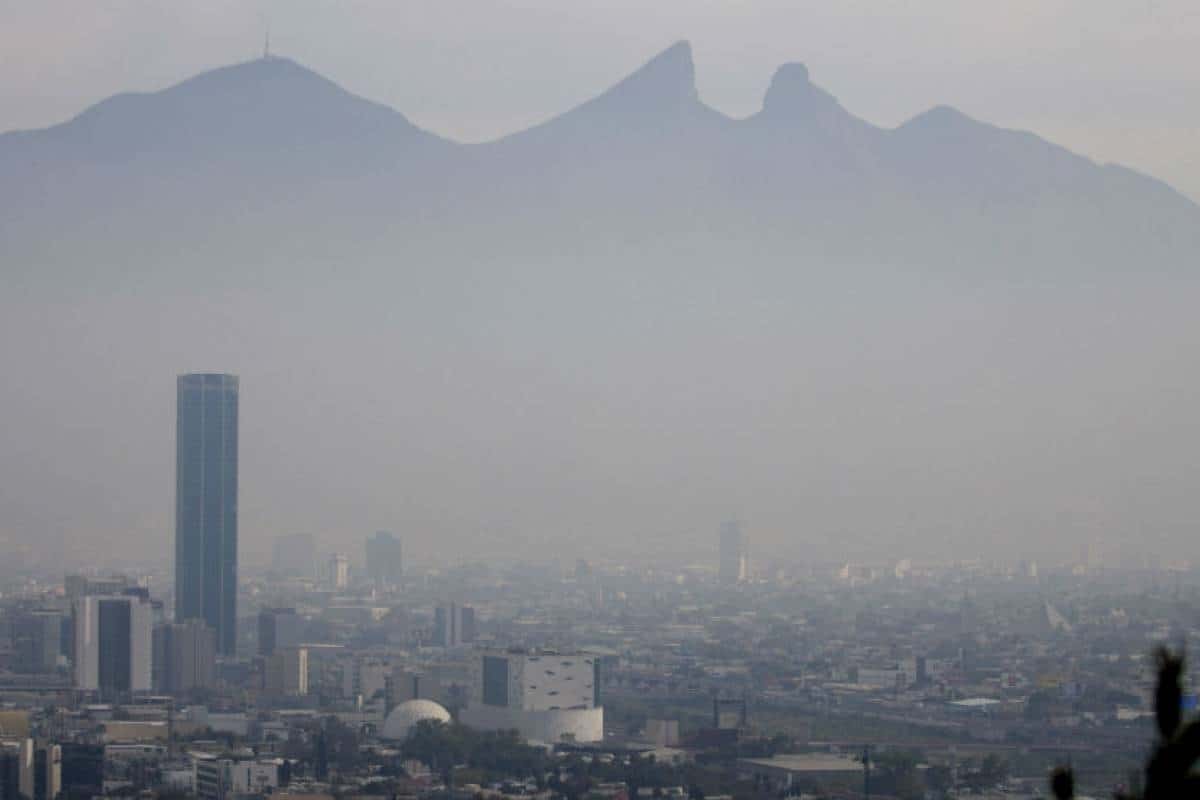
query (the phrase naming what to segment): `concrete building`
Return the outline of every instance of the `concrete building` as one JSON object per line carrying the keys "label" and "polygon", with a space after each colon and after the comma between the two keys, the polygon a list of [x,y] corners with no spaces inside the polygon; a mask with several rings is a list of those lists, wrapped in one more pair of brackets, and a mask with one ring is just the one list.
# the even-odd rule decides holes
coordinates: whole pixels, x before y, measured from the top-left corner
{"label": "concrete building", "polygon": [[349,698],[361,697],[365,701],[372,699],[376,693],[385,691],[388,684],[390,666],[379,659],[359,656],[343,664],[342,680],[343,678],[342,696]]}
{"label": "concrete building", "polygon": [[344,554],[336,553],[331,555],[328,566],[328,580],[331,587],[336,590],[342,590],[347,588],[349,583],[349,560]]}
{"label": "concrete building", "polygon": [[435,701],[451,710],[460,709],[469,703],[476,674],[476,658],[472,655],[468,661],[452,660],[426,664],[419,668],[407,667],[395,667],[388,681],[387,696],[389,709],[405,701],[415,699],[427,699]]}
{"label": "concrete building", "polygon": [[53,672],[57,669],[62,651],[63,614],[55,610],[36,610],[23,613],[13,621],[11,639],[13,654],[13,670],[22,673],[42,673]]}
{"label": "concrete building", "polygon": [[100,577],[73,574],[65,576],[64,586],[68,603],[68,620],[64,627],[62,646],[64,655],[73,663],[75,659],[74,649],[76,640],[75,625],[75,612],[80,599],[89,596],[99,596],[122,595],[126,590],[138,588],[135,580],[123,575]]}
{"label": "concrete building", "polygon": [[436,606],[432,644],[446,648],[459,647],[473,643],[476,638],[475,612],[473,608],[450,603],[451,604]]}
{"label": "concrete building", "polygon": [[599,668],[596,657],[586,653],[484,651],[475,662],[471,697],[468,705],[460,714],[460,720],[470,726],[485,730],[516,730],[527,740],[546,743],[573,742],[595,742],[603,740],[603,713],[599,693]]}
{"label": "concrete building", "polygon": [[133,692],[143,692],[152,690],[153,661],[152,632],[152,608],[146,590],[129,589],[121,596],[87,596],[78,601],[75,610],[75,688],[87,691],[98,691],[104,698],[125,696]]}
{"label": "concrete building", "polygon": [[719,552],[718,575],[719,581],[724,584],[734,584],[746,581],[749,577],[749,563],[747,539],[739,522],[730,520],[721,524],[719,536]]}
{"label": "concrete building", "polygon": [[270,656],[276,649],[296,647],[302,643],[304,621],[293,608],[269,608],[261,610],[258,617],[258,653],[262,656]]}
{"label": "concrete building", "polygon": [[27,738],[17,744],[17,775],[18,789],[20,796],[29,800],[53,800],[60,795],[62,787],[62,756],[61,749],[58,745]]}
{"label": "concrete building", "polygon": [[388,531],[379,531],[365,541],[365,560],[368,577],[378,586],[398,586],[402,578],[402,549],[401,540]]}
{"label": "concrete building", "polygon": [[73,603],[83,597],[94,595],[120,595],[127,589],[136,587],[136,582],[127,576],[119,575],[104,577],[98,577],[73,574],[65,576],[64,587],[68,601]]}
{"label": "concrete building", "polygon": [[680,743],[679,720],[647,719],[645,727],[645,738],[658,747],[676,747]]}
{"label": "concrete building", "polygon": [[62,782],[64,793],[73,797],[90,797],[103,794],[104,754],[104,746],[100,744],[65,742],[61,745],[62,755]]}
{"label": "concrete building", "polygon": [[209,754],[197,753],[192,755],[193,761],[195,793],[200,800],[222,800],[243,795],[263,796],[279,787],[280,761],[275,759],[244,759],[224,758]]}
{"label": "concrete building", "polygon": [[774,791],[798,790],[808,792],[836,789],[841,792],[862,786],[863,764],[851,756],[843,754],[807,753],[803,754],[783,754],[768,758],[754,758],[738,759],[738,773],[762,781]]}
{"label": "concrete building", "polygon": [[748,706],[745,698],[723,698],[713,697],[712,728],[718,730],[739,730],[747,727],[748,717]]}
{"label": "concrete building", "polygon": [[159,625],[154,629],[154,690],[168,694],[180,694],[196,689],[209,689],[215,686],[216,633],[203,620],[193,619],[183,623]]}
{"label": "concrete building", "polygon": [[0,800],[20,800],[20,769],[21,757],[19,744],[0,741]]}
{"label": "concrete building", "polygon": [[308,649],[304,647],[292,647],[288,648],[277,648],[274,653],[265,659],[264,668],[264,691],[268,694],[278,696],[300,696],[307,695],[309,690],[309,678]]}
{"label": "concrete building", "polygon": [[395,667],[387,681],[387,705],[389,709],[411,700],[426,699],[438,701],[442,694],[442,685],[435,674],[409,668]]}

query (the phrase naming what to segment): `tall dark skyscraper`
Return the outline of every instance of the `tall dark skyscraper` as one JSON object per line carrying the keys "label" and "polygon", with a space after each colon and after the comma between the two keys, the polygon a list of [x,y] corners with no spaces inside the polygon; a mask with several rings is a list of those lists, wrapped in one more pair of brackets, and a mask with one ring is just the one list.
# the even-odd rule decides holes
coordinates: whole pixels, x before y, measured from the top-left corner
{"label": "tall dark skyscraper", "polygon": [[176,541],[175,584],[176,620],[203,619],[216,633],[219,654],[234,654],[236,643],[237,560],[238,419],[239,381],[236,376],[220,374],[191,374],[177,378],[177,422]]}

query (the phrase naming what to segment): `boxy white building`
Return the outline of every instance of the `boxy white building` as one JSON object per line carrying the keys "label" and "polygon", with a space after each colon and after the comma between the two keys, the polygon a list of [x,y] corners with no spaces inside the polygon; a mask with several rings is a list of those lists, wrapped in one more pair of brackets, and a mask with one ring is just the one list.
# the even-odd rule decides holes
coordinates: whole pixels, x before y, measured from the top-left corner
{"label": "boxy white building", "polygon": [[460,720],[469,726],[487,730],[515,729],[527,740],[547,743],[570,742],[595,742],[603,740],[603,709],[600,703],[598,660],[593,654],[582,653],[483,651],[473,666],[471,703],[460,714]]}
{"label": "boxy white building", "polygon": [[152,636],[153,624],[152,607],[145,592],[131,590],[122,595],[80,597],[75,603],[75,687],[82,690],[116,694],[151,691],[153,658]]}

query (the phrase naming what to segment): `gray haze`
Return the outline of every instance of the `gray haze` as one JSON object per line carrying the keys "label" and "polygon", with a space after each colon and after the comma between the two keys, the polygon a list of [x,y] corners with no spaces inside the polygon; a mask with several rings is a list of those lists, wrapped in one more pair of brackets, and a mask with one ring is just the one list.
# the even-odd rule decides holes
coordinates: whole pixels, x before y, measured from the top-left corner
{"label": "gray haze", "polygon": [[483,145],[461,146],[414,125],[406,114],[356,98],[290,59],[260,60],[217,71],[157,94],[114,97],[58,127],[0,137],[0,213],[6,289],[0,296],[0,408],[0,537],[82,557],[166,557],[172,539],[174,375],[213,369],[242,376],[242,548],[253,561],[277,534],[304,530],[353,553],[374,529],[398,531],[417,557],[711,554],[719,520],[740,515],[759,553],[801,558],[1069,557],[1090,542],[1104,555],[1195,556],[1194,487],[1197,206],[1164,184],[1123,168],[1094,163],[1028,134],[993,127],[941,106],[890,127],[867,124],[791,63],[762,83],[760,108],[734,119],[701,102],[688,45],[675,44],[611,90],[544,124]]}

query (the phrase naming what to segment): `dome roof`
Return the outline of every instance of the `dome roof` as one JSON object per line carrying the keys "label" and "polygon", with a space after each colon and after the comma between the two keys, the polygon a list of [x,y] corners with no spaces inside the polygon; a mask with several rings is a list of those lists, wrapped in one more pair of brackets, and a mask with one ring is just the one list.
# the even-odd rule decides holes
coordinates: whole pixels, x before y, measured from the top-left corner
{"label": "dome roof", "polygon": [[399,741],[406,739],[411,729],[419,722],[425,720],[431,720],[443,723],[451,722],[451,716],[445,708],[436,702],[423,699],[414,699],[400,704],[389,713],[384,723],[380,734],[382,738]]}

